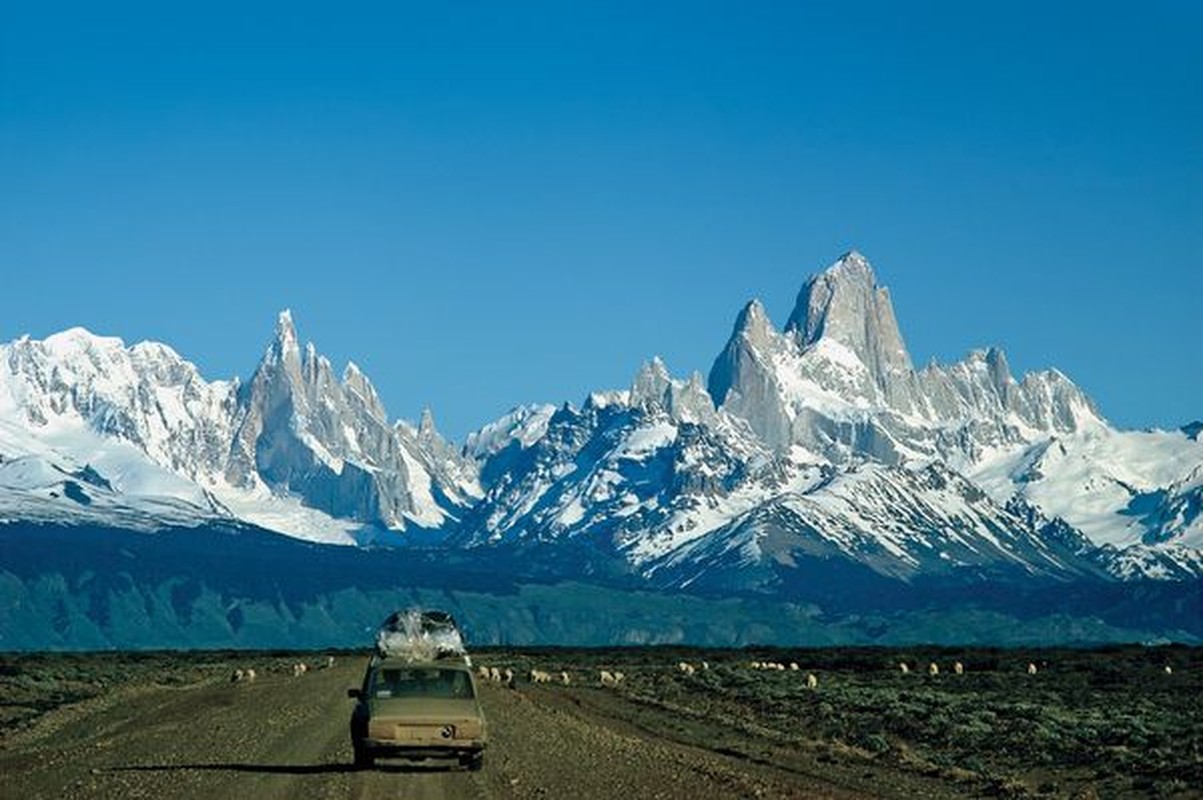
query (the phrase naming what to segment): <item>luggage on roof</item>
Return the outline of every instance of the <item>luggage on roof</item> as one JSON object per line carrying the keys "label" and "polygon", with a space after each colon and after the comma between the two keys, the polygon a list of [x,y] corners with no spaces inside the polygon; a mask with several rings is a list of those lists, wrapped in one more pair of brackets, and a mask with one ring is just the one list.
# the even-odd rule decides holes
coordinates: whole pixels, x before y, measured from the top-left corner
{"label": "luggage on roof", "polygon": [[455,620],[450,614],[437,610],[408,609],[391,614],[379,627],[376,637],[376,646],[381,656],[407,658],[411,660],[431,660],[451,656],[467,657],[463,639]]}

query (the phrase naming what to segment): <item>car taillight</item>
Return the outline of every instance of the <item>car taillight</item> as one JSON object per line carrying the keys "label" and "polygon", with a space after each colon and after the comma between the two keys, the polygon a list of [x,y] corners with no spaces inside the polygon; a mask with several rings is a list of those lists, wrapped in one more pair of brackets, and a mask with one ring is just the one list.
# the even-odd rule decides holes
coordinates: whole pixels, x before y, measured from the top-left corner
{"label": "car taillight", "polygon": [[482,734],[482,727],[480,722],[476,721],[463,721],[456,726],[456,735],[460,738],[470,739],[475,738],[479,738]]}

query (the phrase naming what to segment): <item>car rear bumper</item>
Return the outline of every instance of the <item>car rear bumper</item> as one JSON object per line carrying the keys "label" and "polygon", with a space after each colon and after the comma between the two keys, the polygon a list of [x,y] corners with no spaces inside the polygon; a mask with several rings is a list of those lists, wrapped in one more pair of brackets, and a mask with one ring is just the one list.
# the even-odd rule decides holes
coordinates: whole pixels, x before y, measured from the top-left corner
{"label": "car rear bumper", "polygon": [[364,738],[357,745],[377,756],[392,756],[416,759],[433,758],[455,758],[478,755],[484,751],[486,744],[484,740],[456,740],[434,744],[422,744],[395,740]]}

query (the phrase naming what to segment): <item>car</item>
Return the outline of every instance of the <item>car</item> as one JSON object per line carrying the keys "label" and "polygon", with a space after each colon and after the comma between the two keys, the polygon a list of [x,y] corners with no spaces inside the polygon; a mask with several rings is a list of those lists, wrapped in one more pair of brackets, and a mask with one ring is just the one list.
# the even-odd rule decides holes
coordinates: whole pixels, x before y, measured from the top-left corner
{"label": "car", "polygon": [[348,696],[358,701],[352,714],[350,727],[356,767],[371,768],[378,757],[399,757],[413,760],[438,759],[457,759],[461,766],[474,770],[481,768],[487,741],[486,721],[478,700],[474,676],[466,659],[441,659],[422,661],[376,655],[368,663],[361,689],[348,689]]}

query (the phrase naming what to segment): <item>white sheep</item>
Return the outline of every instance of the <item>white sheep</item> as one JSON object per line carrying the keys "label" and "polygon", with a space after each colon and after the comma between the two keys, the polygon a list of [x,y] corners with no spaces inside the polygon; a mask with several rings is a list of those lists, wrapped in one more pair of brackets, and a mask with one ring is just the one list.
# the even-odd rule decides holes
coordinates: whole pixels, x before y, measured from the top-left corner
{"label": "white sheep", "polygon": [[482,665],[478,668],[476,673],[478,678],[482,680],[490,680],[490,671],[488,667]]}
{"label": "white sheep", "polygon": [[1165,665],[1164,670],[1165,674],[1169,675],[1173,675],[1172,674],[1173,671],[1171,666],[1169,665]]}
{"label": "white sheep", "polygon": [[292,670],[293,677],[298,677],[306,673],[308,669],[304,663],[297,663],[293,665]]}
{"label": "white sheep", "polygon": [[750,664],[750,668],[753,669],[760,669],[761,667],[761,662],[757,661],[752,661]]}
{"label": "white sheep", "polygon": [[502,675],[500,670],[496,667],[491,667],[489,670],[489,678],[492,682],[497,683],[501,683],[502,679]]}
{"label": "white sheep", "polygon": [[928,671],[930,676],[939,676],[939,667],[937,663],[931,662],[929,665]]}
{"label": "white sheep", "polygon": [[954,673],[957,675],[962,675],[964,672],[964,667],[962,662],[956,661],[954,664]]}
{"label": "white sheep", "polygon": [[701,665],[703,671],[709,671],[710,668],[708,662],[702,660]]}
{"label": "white sheep", "polygon": [[252,668],[247,668],[244,673],[244,679],[248,682],[254,682],[257,676],[256,671]]}
{"label": "white sheep", "polygon": [[678,665],[678,670],[687,676],[692,676],[696,673],[695,667],[690,664],[686,662],[680,662]]}
{"label": "white sheep", "polygon": [[808,673],[806,679],[806,684],[808,689],[816,689],[818,685],[818,680],[817,676],[813,673]]}
{"label": "white sheep", "polygon": [[617,681],[613,673],[607,670],[600,670],[599,675],[600,683],[604,686],[613,686],[617,684]]}
{"label": "white sheep", "polygon": [[329,669],[333,668],[335,664],[335,657],[331,655],[326,657],[327,659],[324,668]]}
{"label": "white sheep", "polygon": [[614,679],[616,683],[621,683],[625,678],[625,674],[619,671],[615,671],[613,674]]}
{"label": "white sheep", "polygon": [[240,682],[244,680],[244,672],[241,668],[234,670],[233,674],[231,675],[230,682],[235,683]]}
{"label": "white sheep", "polygon": [[507,667],[502,674],[503,680],[503,684],[509,688],[513,688],[515,675],[512,669]]}
{"label": "white sheep", "polygon": [[909,666],[904,662],[900,662],[898,666],[899,666],[900,672],[904,675],[909,674],[910,670]]}
{"label": "white sheep", "polygon": [[795,662],[791,662],[789,665],[789,669],[796,672],[800,670],[799,665]]}
{"label": "white sheep", "polygon": [[550,683],[552,679],[551,674],[545,671],[534,669],[530,670],[530,681],[533,683]]}
{"label": "white sheep", "polygon": [[1035,663],[1029,663],[1027,669],[1027,674],[1032,675],[1036,675],[1038,670]]}
{"label": "white sheep", "polygon": [[560,676],[561,682],[565,685],[570,685],[571,681],[569,673],[566,671],[561,671]]}

